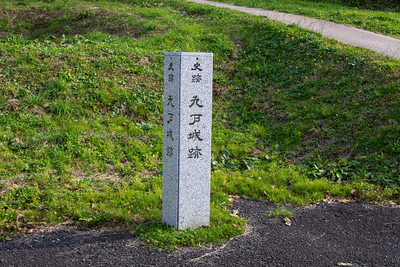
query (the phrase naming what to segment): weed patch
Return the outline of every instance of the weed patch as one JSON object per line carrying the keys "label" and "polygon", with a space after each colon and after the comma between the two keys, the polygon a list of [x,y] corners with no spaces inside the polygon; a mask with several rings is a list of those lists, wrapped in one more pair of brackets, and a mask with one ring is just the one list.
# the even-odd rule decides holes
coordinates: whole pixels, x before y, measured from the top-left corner
{"label": "weed patch", "polygon": [[284,207],[279,207],[274,210],[270,211],[268,214],[264,214],[267,216],[271,218],[277,218],[294,217],[295,215],[294,213]]}

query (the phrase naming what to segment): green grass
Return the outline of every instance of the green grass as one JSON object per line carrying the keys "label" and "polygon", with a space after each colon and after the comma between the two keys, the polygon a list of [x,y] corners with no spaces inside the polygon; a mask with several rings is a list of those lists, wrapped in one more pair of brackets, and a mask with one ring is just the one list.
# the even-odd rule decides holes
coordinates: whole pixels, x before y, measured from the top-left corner
{"label": "green grass", "polygon": [[[346,46],[309,31],[233,11],[180,1],[116,2],[116,1],[0,1],[0,8],[3,12],[0,35],[0,238],[6,239],[34,231],[41,226],[61,223],[76,224],[86,227],[117,226],[140,236],[144,244],[170,250],[183,246],[195,246],[223,241],[244,232],[246,221],[230,214],[230,197],[234,195],[296,205],[319,203],[325,198],[352,199],[384,203],[399,202],[400,194],[399,157],[400,81],[399,62],[363,49]],[[211,196],[211,221],[209,227],[177,231],[161,224],[162,174],[163,52],[197,51],[214,53],[213,118]]]}
{"label": "green grass", "polygon": [[278,1],[272,0],[217,0],[217,2],[223,2],[235,5],[259,8],[307,16],[353,26],[359,28],[391,36],[395,38],[400,38],[400,30],[399,26],[400,16],[400,9],[399,5],[395,0],[391,1],[382,0],[378,1],[367,0],[363,1],[353,0],[311,0],[305,1],[283,0]]}
{"label": "green grass", "polygon": [[296,215],[285,207],[277,207],[276,209],[272,210],[267,214],[264,214],[267,216],[271,218],[278,218],[293,217]]}

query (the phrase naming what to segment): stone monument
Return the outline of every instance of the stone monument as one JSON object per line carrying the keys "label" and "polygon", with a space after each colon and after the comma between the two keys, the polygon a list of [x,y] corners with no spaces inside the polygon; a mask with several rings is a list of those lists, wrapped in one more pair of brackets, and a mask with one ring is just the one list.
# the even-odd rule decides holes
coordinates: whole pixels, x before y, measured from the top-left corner
{"label": "stone monument", "polygon": [[210,184],[211,150],[212,99],[213,53],[166,52],[164,56],[164,106],[163,161],[163,184],[162,217],[163,222],[177,229],[186,229],[190,227],[194,228],[209,225],[210,211]]}

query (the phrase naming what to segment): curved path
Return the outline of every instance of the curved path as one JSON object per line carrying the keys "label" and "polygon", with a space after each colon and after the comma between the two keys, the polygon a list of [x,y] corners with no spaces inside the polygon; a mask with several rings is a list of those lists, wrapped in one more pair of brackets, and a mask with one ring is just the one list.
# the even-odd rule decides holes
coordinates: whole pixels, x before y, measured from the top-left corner
{"label": "curved path", "polygon": [[188,1],[220,7],[241,11],[252,15],[265,16],[273,20],[285,23],[286,24],[296,24],[300,27],[321,33],[323,35],[328,37],[350,45],[366,48],[384,55],[395,58],[400,60],[400,39],[398,39],[383,35],[352,27],[323,20],[311,18],[303,16],[280,12],[261,9],[230,5],[225,3],[214,2],[206,0],[188,0]]}

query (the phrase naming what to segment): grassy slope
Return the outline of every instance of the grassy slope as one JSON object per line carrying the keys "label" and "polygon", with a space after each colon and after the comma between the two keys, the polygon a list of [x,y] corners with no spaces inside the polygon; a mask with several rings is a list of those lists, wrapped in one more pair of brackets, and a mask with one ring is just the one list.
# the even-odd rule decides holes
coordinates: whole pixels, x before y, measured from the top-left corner
{"label": "grassy slope", "polygon": [[[229,214],[229,195],[233,194],[283,203],[303,204],[320,202],[325,196],[355,198],[370,201],[395,200],[399,198],[399,191],[384,186],[398,187],[399,183],[399,126],[400,110],[398,90],[400,81],[399,62],[356,48],[345,47],[314,33],[236,12],[177,1],[131,3],[70,1],[49,3],[34,2],[0,1],[2,13],[0,52],[0,158],[0,236],[7,237],[32,231],[41,225],[63,222],[82,224],[88,226],[126,224],[154,246],[168,247],[193,245],[225,239],[243,232],[244,221]],[[162,79],[163,53],[167,51],[205,51],[214,53],[214,101],[211,227],[179,232],[166,228],[159,223],[161,214],[162,130]]]}
{"label": "grassy slope", "polygon": [[216,2],[223,2],[235,5],[261,8],[283,12],[296,14],[335,22],[353,26],[359,28],[391,36],[395,38],[400,38],[400,30],[399,26],[400,14],[400,9],[398,3],[396,5],[395,1],[377,1],[337,0],[309,0],[305,1],[283,0],[278,1],[272,0],[219,0]]}

